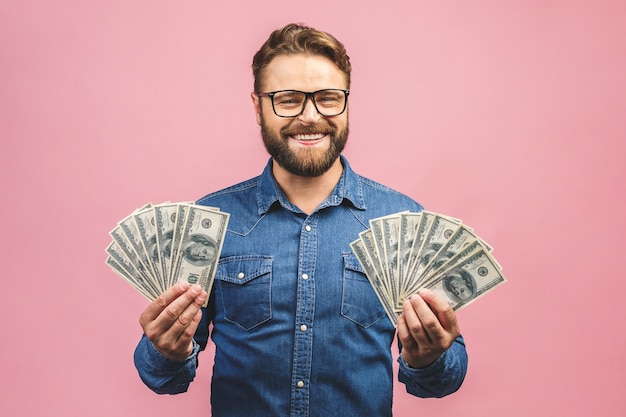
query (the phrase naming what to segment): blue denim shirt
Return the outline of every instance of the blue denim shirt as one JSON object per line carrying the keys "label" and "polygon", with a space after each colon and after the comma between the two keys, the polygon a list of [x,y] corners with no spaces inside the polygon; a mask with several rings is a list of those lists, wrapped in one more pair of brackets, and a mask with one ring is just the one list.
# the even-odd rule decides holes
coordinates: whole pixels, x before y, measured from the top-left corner
{"label": "blue denim shirt", "polygon": [[[135,363],[142,380],[155,392],[172,394],[186,391],[195,374],[198,352],[206,346],[211,322],[215,354],[211,394],[212,416],[390,416],[392,408],[392,385],[393,373],[391,351],[395,330],[349,245],[369,224],[370,219],[404,210],[419,211],[423,207],[406,196],[356,174],[342,155],[344,173],[331,195],[311,214],[307,215],[287,200],[271,173],[271,160],[260,176],[201,198],[197,204],[215,206],[231,214],[211,297],[195,337],[194,352],[185,362],[172,362],[162,356],[144,336],[135,350]],[[456,391],[463,381],[467,367],[467,357],[463,340],[460,336],[448,351],[427,368],[411,369],[399,358],[399,379],[411,394],[422,397],[440,397]]]}

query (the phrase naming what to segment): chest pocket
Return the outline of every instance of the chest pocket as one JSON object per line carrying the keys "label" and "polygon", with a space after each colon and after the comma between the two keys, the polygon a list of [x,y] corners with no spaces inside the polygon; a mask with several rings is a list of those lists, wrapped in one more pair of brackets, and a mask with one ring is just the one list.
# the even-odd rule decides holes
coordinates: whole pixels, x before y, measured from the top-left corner
{"label": "chest pocket", "polygon": [[386,315],[385,311],[373,288],[356,257],[354,254],[344,254],[343,287],[341,313],[343,316],[363,327],[368,327]]}
{"label": "chest pocket", "polygon": [[271,302],[272,258],[261,256],[234,256],[220,259],[215,277],[216,289],[216,301],[221,304],[225,320],[235,323],[244,329],[249,330],[271,319],[272,315]]}

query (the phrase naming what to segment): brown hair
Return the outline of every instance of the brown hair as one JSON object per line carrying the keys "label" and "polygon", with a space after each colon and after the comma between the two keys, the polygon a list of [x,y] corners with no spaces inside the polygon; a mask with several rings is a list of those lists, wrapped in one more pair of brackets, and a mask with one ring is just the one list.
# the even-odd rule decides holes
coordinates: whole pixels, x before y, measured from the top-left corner
{"label": "brown hair", "polygon": [[254,56],[252,66],[255,91],[260,91],[262,74],[263,70],[275,56],[305,53],[324,56],[332,61],[345,75],[348,88],[350,83],[351,64],[344,45],[331,34],[302,25],[292,23],[272,32],[268,39]]}

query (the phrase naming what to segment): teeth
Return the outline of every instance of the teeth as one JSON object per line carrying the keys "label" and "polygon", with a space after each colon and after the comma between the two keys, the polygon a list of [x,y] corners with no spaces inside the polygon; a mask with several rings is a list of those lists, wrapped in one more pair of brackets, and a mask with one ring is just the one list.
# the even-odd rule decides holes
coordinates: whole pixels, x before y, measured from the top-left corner
{"label": "teeth", "polygon": [[306,135],[294,135],[294,138],[297,140],[315,140],[323,138],[326,135],[322,134],[310,134]]}

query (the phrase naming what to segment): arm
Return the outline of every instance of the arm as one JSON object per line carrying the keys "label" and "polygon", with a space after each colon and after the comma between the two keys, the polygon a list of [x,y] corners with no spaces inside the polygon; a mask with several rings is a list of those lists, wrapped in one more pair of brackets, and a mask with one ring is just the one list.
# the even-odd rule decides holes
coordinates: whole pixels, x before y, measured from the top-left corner
{"label": "arm", "polygon": [[152,303],[148,307],[141,315],[140,321],[144,334],[136,348],[134,356],[135,365],[143,382],[152,390],[161,394],[165,393],[174,394],[186,391],[190,382],[194,379],[198,353],[205,344],[207,340],[201,340],[202,347],[193,338],[202,317],[201,307],[206,299],[207,295],[198,285],[191,286],[184,282],[176,285],[166,291]]}
{"label": "arm", "polygon": [[407,392],[420,397],[441,397],[453,393],[461,386],[467,371],[467,354],[464,341],[461,336],[455,313],[447,303],[429,290],[420,290],[419,295],[414,295],[403,304],[403,312],[398,321],[398,337],[401,344],[401,355],[398,360],[400,364],[398,379],[406,385]]}

